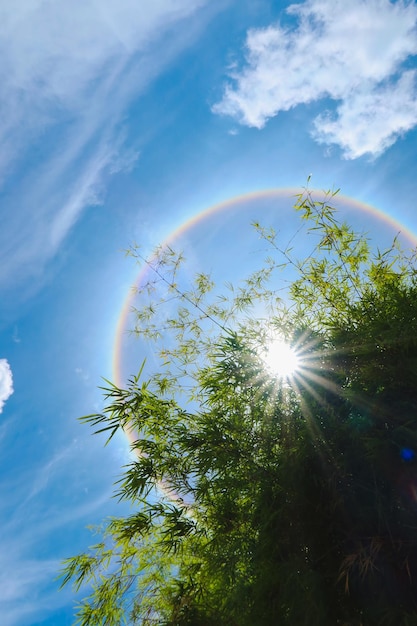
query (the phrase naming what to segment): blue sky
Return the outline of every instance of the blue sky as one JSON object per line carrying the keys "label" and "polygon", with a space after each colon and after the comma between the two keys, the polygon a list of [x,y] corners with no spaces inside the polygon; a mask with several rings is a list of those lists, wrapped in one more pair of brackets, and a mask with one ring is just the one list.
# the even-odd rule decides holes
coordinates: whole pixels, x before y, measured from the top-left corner
{"label": "blue sky", "polygon": [[[89,0],[75,2],[32,0],[17,3],[6,0],[0,8],[0,195],[1,210],[0,249],[0,551],[2,555],[0,611],[2,626],[68,625],[72,622],[74,598],[70,589],[57,593],[56,575],[61,559],[86,548],[93,541],[85,526],[124,511],[111,496],[113,483],[128,458],[128,444],[121,436],[106,448],[76,418],[101,408],[100,377],[111,378],[114,337],[120,312],[138,268],[122,253],[134,240],[150,248],[194,215],[216,203],[257,190],[304,185],[310,173],[314,188],[341,187],[344,194],[380,209],[417,234],[416,184],[417,140],[417,6],[414,2],[377,0],[307,0],[296,3],[265,0]],[[249,216],[247,210],[218,213],[201,230],[189,231],[186,243],[196,264],[230,278],[254,261],[257,249],[246,244]],[[249,209],[281,224],[291,212],[291,198],[267,209],[255,202]],[[376,241],[385,234],[379,222],[369,227]],[[366,216],[354,211],[350,218],[358,225],[368,224]],[[132,352],[141,363],[142,347],[136,344]]]}

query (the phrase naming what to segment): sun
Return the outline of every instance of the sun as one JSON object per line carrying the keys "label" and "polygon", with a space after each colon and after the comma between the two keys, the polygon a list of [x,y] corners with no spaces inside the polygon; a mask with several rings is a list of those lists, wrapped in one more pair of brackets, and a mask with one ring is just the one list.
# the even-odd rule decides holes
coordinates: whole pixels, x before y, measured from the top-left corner
{"label": "sun", "polygon": [[300,359],[296,351],[287,343],[281,339],[274,339],[267,347],[265,355],[263,359],[268,370],[274,375],[284,379],[292,377],[298,371],[300,364]]}

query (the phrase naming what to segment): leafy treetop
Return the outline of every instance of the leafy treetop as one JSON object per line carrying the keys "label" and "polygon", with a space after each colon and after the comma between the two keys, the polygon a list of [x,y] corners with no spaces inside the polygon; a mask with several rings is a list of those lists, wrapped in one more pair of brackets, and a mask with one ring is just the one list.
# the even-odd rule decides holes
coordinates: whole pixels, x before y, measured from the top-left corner
{"label": "leafy treetop", "polygon": [[[341,625],[349,626],[406,625],[417,624],[417,278],[415,254],[403,252],[397,238],[388,250],[374,250],[365,236],[338,220],[333,191],[318,201],[308,188],[297,197],[295,208],[313,243],[312,251],[299,259],[290,246],[282,246],[274,230],[254,225],[271,250],[262,267],[237,288],[229,284],[227,295],[220,294],[209,275],[198,273],[191,288],[183,288],[183,258],[170,249],[159,248],[151,260],[142,259],[137,248],[131,252],[151,267],[154,277],[141,287],[135,334],[152,342],[160,357],[160,369],[145,376],[144,367],[123,389],[109,383],[105,390],[106,406],[103,412],[81,418],[110,439],[120,428],[135,432],[135,456],[116,485],[119,498],[132,502],[134,514],[106,522],[101,541],[85,553],[66,560],[62,574],[64,583],[89,584],[90,593],[78,608],[78,623],[82,625],[156,624],[168,626]],[[291,378],[282,380],[267,373],[260,355],[274,333],[295,346],[301,365]]]}

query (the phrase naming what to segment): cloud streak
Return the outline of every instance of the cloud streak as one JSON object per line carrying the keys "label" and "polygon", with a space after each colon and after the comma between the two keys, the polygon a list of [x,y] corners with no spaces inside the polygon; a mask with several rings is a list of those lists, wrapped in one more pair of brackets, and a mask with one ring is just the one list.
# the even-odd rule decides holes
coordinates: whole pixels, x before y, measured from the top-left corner
{"label": "cloud streak", "polygon": [[401,135],[417,125],[417,93],[416,70],[405,67],[406,60],[417,53],[417,6],[413,3],[400,0],[394,3],[387,0],[352,0],[348,3],[343,0],[308,0],[303,3],[290,5],[287,10],[288,17],[296,20],[296,26],[272,25],[266,28],[249,30],[246,42],[246,66],[232,74],[233,82],[226,86],[222,100],[213,107],[214,112],[235,117],[244,125],[262,128],[271,117],[301,104],[308,104],[325,99],[332,99],[335,106],[329,111],[325,111],[314,120],[312,135],[318,143],[340,145],[346,158],[353,159],[368,154],[376,157],[394,143]]}
{"label": "cloud streak", "polygon": [[[190,0],[144,0],[140,6],[133,0],[104,0],[99,3],[89,0],[73,5],[60,0],[51,4],[40,0],[28,0],[18,6],[11,2],[2,7],[2,27],[0,35],[0,49],[2,53],[2,64],[0,72],[0,101],[3,113],[0,128],[1,144],[7,143],[15,155],[30,136],[59,121],[71,119],[96,105],[102,86],[110,76],[120,77],[120,69],[138,53],[143,53],[149,45],[175,23],[185,18],[203,3]],[[117,98],[117,91],[123,91],[123,86],[112,94]]]}
{"label": "cloud streak", "polygon": [[[15,467],[7,475],[7,468],[3,468],[0,490],[0,511],[2,522],[2,532],[0,540],[0,551],[2,555],[0,610],[2,626],[20,626],[40,622],[62,607],[70,607],[74,602],[74,595],[70,587],[57,594],[60,583],[55,580],[62,567],[62,559],[80,549],[77,537],[80,528],[103,519],[104,515],[117,513],[117,505],[112,505],[112,490],[109,484],[98,475],[91,483],[91,475],[94,471],[94,462],[90,464],[88,472],[85,456],[90,448],[81,446],[77,441],[72,441],[69,445],[58,449],[40,460],[37,466],[33,465],[23,473],[18,474]],[[60,502],[54,495],[59,490],[64,499]],[[4,441],[2,452],[11,443]],[[89,495],[84,487],[94,487]],[[12,429],[8,431],[12,437]]]}
{"label": "cloud streak", "polygon": [[[137,156],[132,149],[125,154],[123,120],[130,104],[192,39],[192,27],[185,34],[181,26],[185,20],[191,19],[206,0],[145,0],[139,3],[134,0],[104,0],[100,3],[90,0],[74,5],[61,0],[51,3],[40,0],[28,0],[18,6],[10,1],[1,7],[0,52],[2,56],[0,72],[0,105],[3,113],[0,122],[0,180],[7,209],[0,233],[0,288],[24,281],[28,284],[41,275],[46,264],[56,252],[86,207],[100,202],[109,177],[124,167],[130,167]],[[164,46],[157,45],[164,37]]]}
{"label": "cloud streak", "polygon": [[0,359],[0,413],[2,413],[4,405],[8,398],[12,395],[13,391],[13,380],[12,371],[8,362],[6,359]]}
{"label": "cloud streak", "polygon": [[55,581],[62,567],[62,559],[75,550],[62,539],[62,546],[57,549],[63,558],[50,558],[41,555],[42,547],[49,541],[48,537],[59,528],[64,538],[63,528],[71,530],[73,521],[90,523],[93,515],[102,516],[108,507],[111,493],[105,492],[88,502],[74,507],[59,514],[53,509],[49,510],[46,503],[44,509],[44,517],[35,515],[26,507],[28,517],[32,523],[30,527],[24,527],[19,519],[13,514],[13,523],[3,525],[3,535],[0,543],[0,547],[3,557],[3,565],[0,575],[0,584],[2,591],[0,602],[0,609],[2,617],[2,626],[23,626],[46,617],[61,607],[70,605],[75,601],[70,587],[58,594],[59,583]]}

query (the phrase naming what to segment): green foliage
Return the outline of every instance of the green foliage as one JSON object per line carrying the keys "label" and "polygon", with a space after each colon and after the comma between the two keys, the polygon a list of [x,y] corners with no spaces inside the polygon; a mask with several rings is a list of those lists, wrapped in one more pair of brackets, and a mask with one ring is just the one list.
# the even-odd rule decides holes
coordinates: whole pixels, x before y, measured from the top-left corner
{"label": "green foliage", "polygon": [[[90,595],[79,606],[77,623],[82,625],[151,624],[170,626],[223,626],[284,625],[406,626],[417,623],[417,277],[414,255],[405,253],[396,239],[387,251],[374,251],[365,236],[338,221],[330,192],[324,200],[316,200],[308,189],[298,197],[295,207],[313,245],[310,253],[298,259],[290,245],[282,246],[273,230],[253,224],[272,252],[261,267],[239,287],[228,285],[226,295],[219,292],[208,275],[198,274],[188,286],[181,272],[184,260],[170,249],[158,249],[151,261],[143,259],[137,249],[130,252],[152,269],[151,279],[141,289],[135,334],[152,342],[161,359],[157,373],[139,372],[124,390],[108,383],[105,411],[82,419],[111,438],[120,428],[134,432],[136,457],[117,484],[117,496],[132,503],[134,515],[107,521],[102,541],[86,553],[65,561],[62,581],[90,585]],[[284,381],[267,372],[260,354],[274,332],[296,347],[302,364],[294,376]]]}

